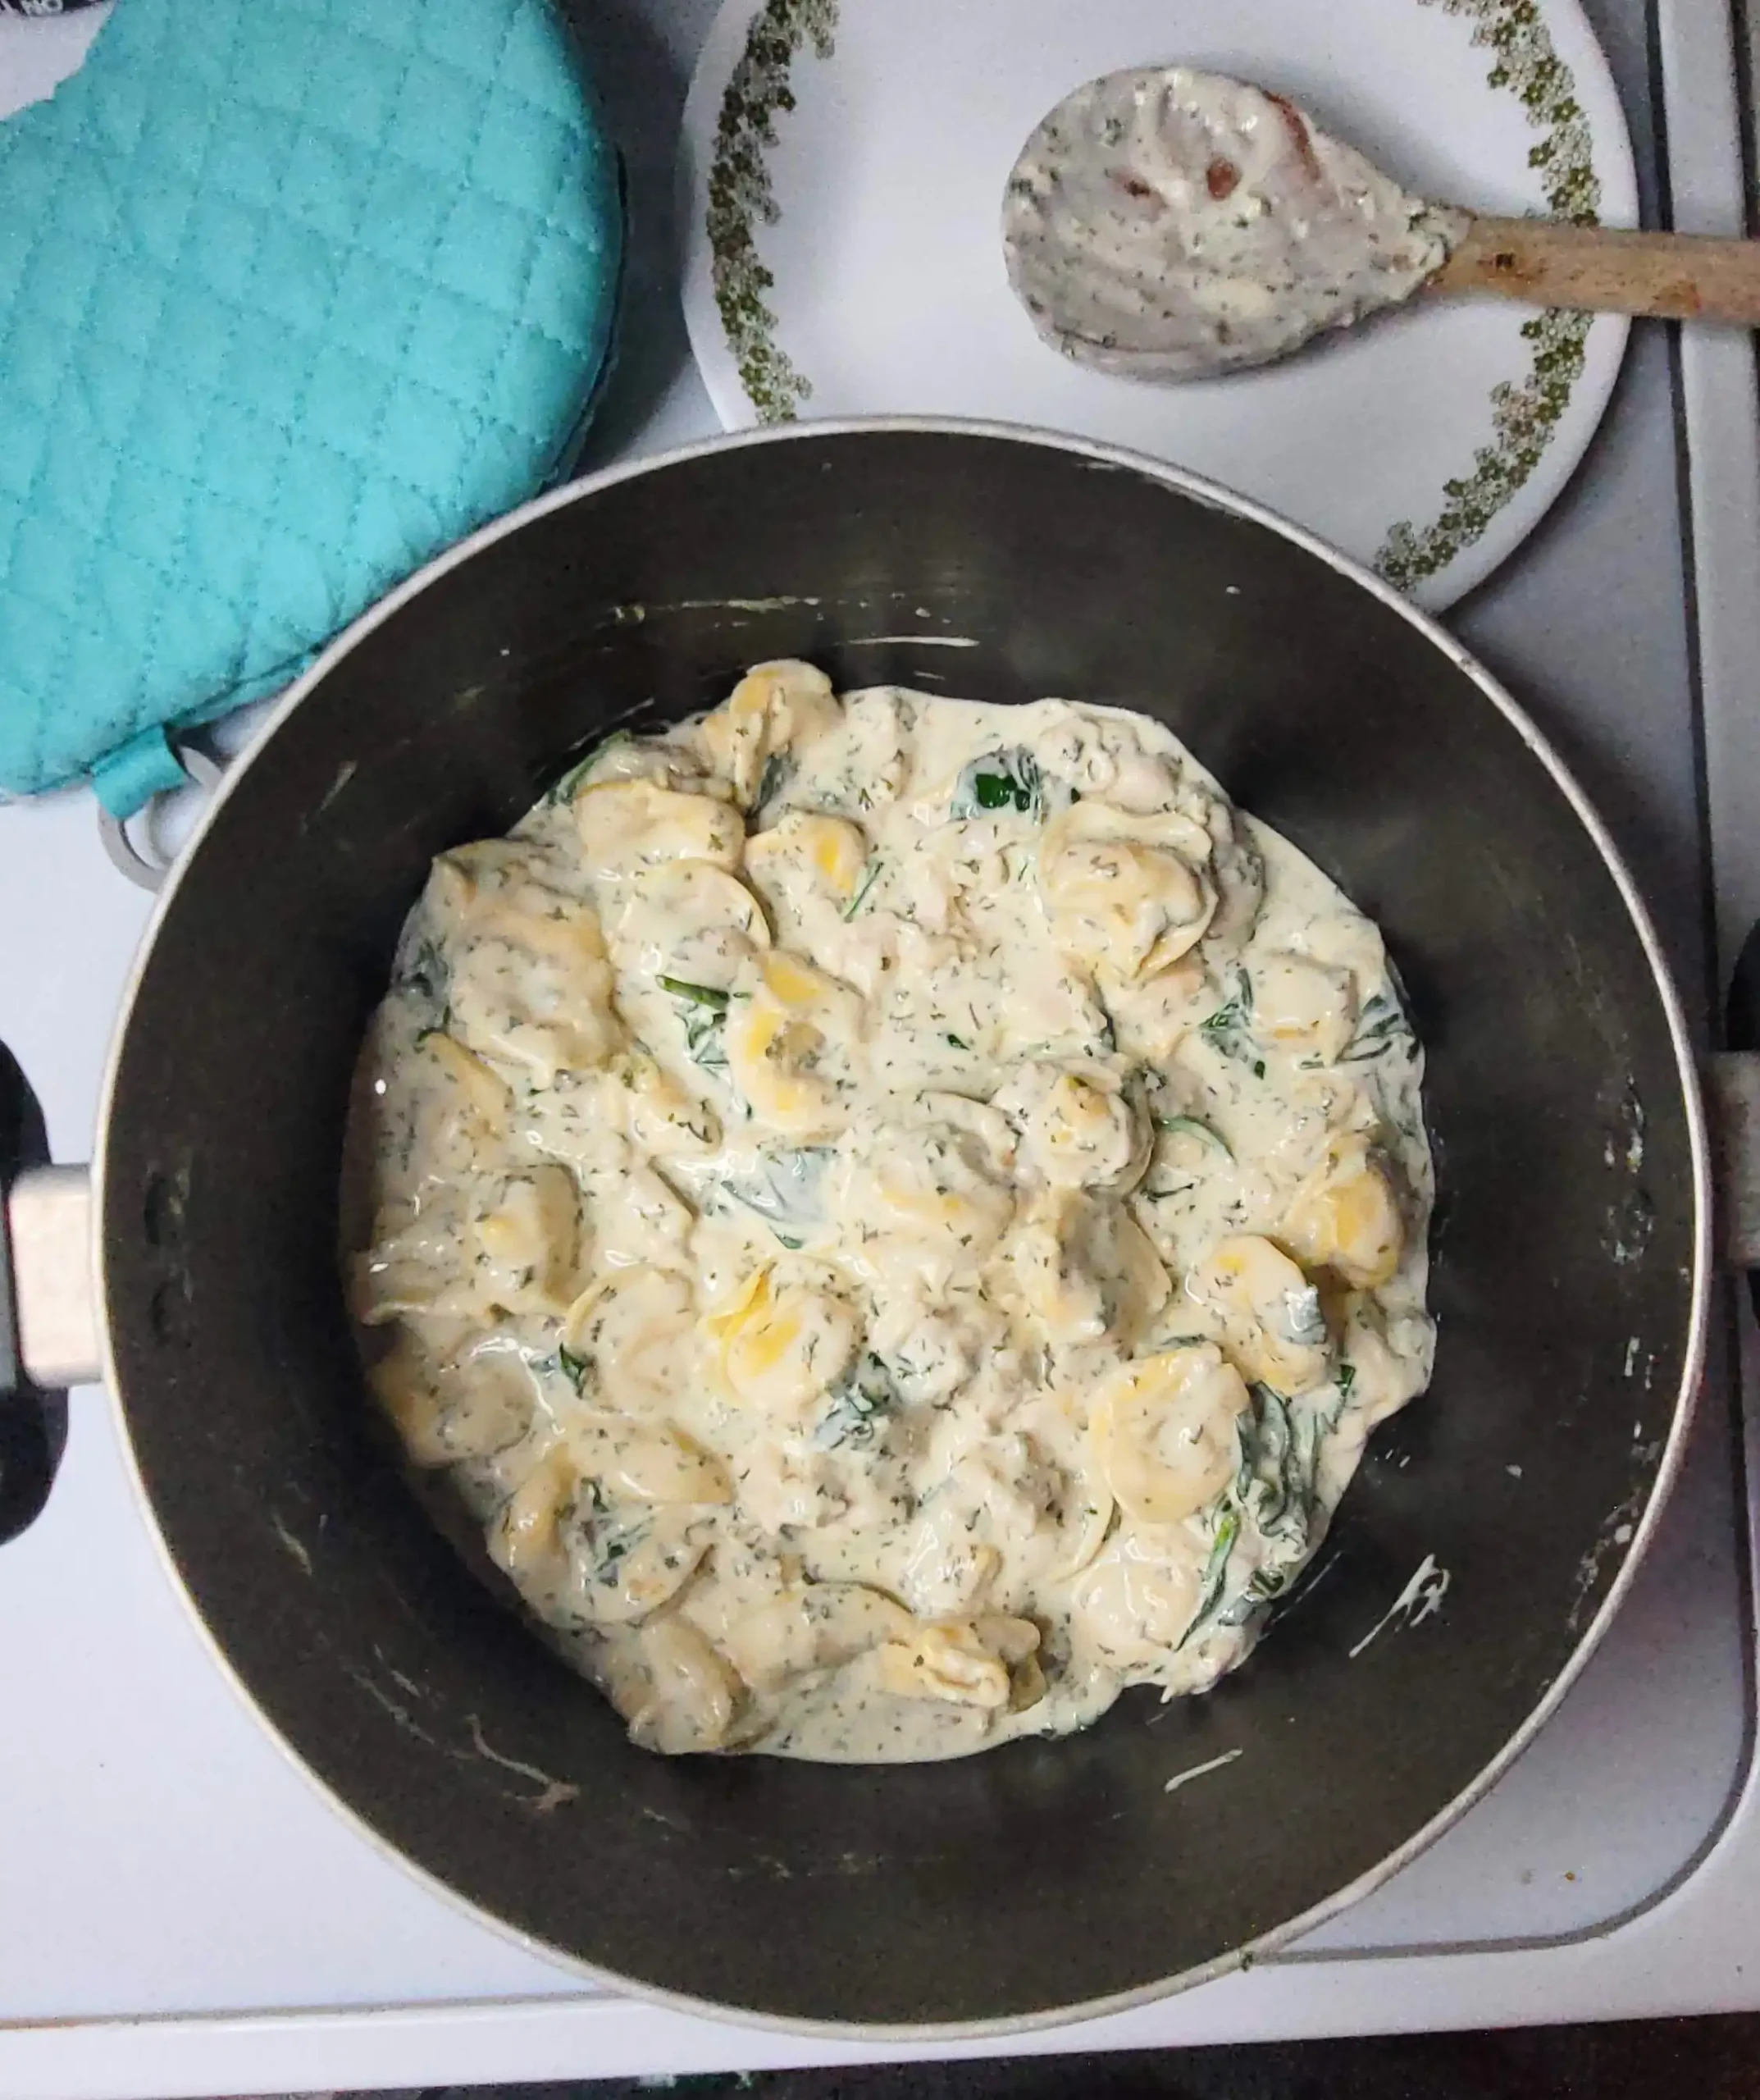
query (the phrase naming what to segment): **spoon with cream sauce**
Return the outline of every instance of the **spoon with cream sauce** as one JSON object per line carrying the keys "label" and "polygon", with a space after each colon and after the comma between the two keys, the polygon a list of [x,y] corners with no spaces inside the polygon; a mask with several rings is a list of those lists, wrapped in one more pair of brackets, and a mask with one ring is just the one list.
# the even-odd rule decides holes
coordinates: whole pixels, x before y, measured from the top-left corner
{"label": "spoon with cream sauce", "polygon": [[1614,231],[1559,221],[1487,217],[1411,194],[1284,96],[1228,77],[1176,67],[1119,71],[1087,83],[1060,102],[1033,131],[1009,176],[1001,217],[1009,280],[1042,338],[1074,361],[1147,381],[1181,381],[1278,360],[1314,339],[1423,293],[1489,292],[1531,304],[1760,326],[1760,242]]}

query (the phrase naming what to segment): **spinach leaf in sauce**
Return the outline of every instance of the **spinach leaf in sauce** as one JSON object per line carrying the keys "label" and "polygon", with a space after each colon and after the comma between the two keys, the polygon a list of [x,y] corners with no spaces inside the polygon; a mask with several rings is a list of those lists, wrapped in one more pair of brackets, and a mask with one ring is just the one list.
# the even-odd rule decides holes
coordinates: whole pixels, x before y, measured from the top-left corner
{"label": "spinach leaf in sauce", "polygon": [[589,1354],[572,1352],[566,1345],[559,1344],[556,1354],[557,1368],[568,1381],[577,1395],[583,1394],[594,1375],[594,1361]]}
{"label": "spinach leaf in sauce", "polygon": [[645,1542],[651,1528],[651,1513],[609,1503],[599,1481],[590,1478],[583,1482],[565,1523],[566,1541],[571,1557],[582,1565],[588,1582],[613,1587],[621,1580],[619,1564]]}
{"label": "spinach leaf in sauce", "polygon": [[618,745],[633,741],[632,732],[621,728],[609,733],[565,771],[551,787],[545,798],[547,804],[553,806],[572,801],[580,786],[603,756]]}
{"label": "spinach leaf in sauce", "polygon": [[1264,1078],[1266,1067],[1252,1034],[1252,990],[1250,975],[1244,968],[1236,967],[1234,993],[1199,1025],[1199,1033],[1223,1057],[1252,1067],[1256,1078]]}
{"label": "spinach leaf in sauce", "polygon": [[829,1147],[808,1147],[761,1153],[756,1169],[750,1174],[723,1176],[717,1185],[723,1194],[762,1218],[785,1247],[795,1251],[823,1224],[823,1180],[834,1153]]}
{"label": "spinach leaf in sauce", "polygon": [[813,1442],[821,1449],[869,1445],[875,1440],[881,1420],[896,1407],[897,1396],[885,1363],[871,1351],[864,1354],[854,1371],[832,1395],[829,1405],[814,1431]]}
{"label": "spinach leaf in sauce", "polygon": [[1297,1441],[1289,1402],[1262,1383],[1252,1388],[1250,1411],[1238,1422],[1239,1463],[1233,1491],[1235,1500],[1265,1540],[1288,1540],[1299,1550],[1306,1548],[1311,1501],[1311,1481],[1306,1469],[1307,1453]]}
{"label": "spinach leaf in sauce", "polygon": [[1171,1116],[1157,1113],[1154,1119],[1156,1128],[1163,1133],[1190,1136],[1218,1153],[1224,1158],[1232,1162],[1233,1154],[1226,1140],[1209,1124],[1197,1117],[1184,1115]]}
{"label": "spinach leaf in sauce", "polygon": [[431,937],[424,937],[417,944],[395,979],[395,988],[411,990],[431,1002],[439,1002],[447,988],[450,975],[437,943]]}
{"label": "spinach leaf in sauce", "polygon": [[1177,1646],[1183,1650],[1215,1616],[1223,1600],[1229,1560],[1242,1522],[1238,1509],[1225,1505],[1220,1509],[1209,1554],[1201,1582],[1198,1599],[1193,1618]]}
{"label": "spinach leaf in sauce", "polygon": [[687,1054],[699,1066],[707,1070],[725,1070],[727,1062],[724,1039],[724,1025],[732,993],[662,974],[658,981],[680,1004]]}
{"label": "spinach leaf in sauce", "polygon": [[[1180,1646],[1183,1646],[1208,1627],[1238,1628],[1252,1620],[1296,1580],[1307,1562],[1323,1513],[1319,1496],[1319,1468],[1325,1438],[1336,1426],[1355,1378],[1353,1367],[1343,1364],[1334,1381],[1338,1397],[1329,1404],[1311,1398],[1293,1402],[1262,1383],[1251,1388],[1250,1407],[1237,1423],[1238,1461],[1236,1474],[1219,1502],[1211,1554],[1201,1583],[1197,1609]],[[1227,1574],[1233,1546],[1249,1526],[1260,1541],[1256,1565],[1238,1591],[1228,1595]]]}
{"label": "spinach leaf in sauce", "polygon": [[1013,811],[1038,822],[1045,811],[1043,783],[1039,765],[1030,752],[1019,746],[997,751],[971,762],[961,773],[949,808],[951,816],[963,819]]}
{"label": "spinach leaf in sauce", "polygon": [[796,762],[792,754],[787,751],[775,751],[766,758],[751,813],[754,820],[760,819],[767,813],[769,805],[785,792],[796,769]]}
{"label": "spinach leaf in sauce", "polygon": [[1408,1061],[1416,1055],[1416,1040],[1411,1025],[1397,995],[1390,989],[1373,995],[1361,1010],[1356,1034],[1337,1061],[1342,1064],[1370,1061],[1393,1051],[1402,1053]]}

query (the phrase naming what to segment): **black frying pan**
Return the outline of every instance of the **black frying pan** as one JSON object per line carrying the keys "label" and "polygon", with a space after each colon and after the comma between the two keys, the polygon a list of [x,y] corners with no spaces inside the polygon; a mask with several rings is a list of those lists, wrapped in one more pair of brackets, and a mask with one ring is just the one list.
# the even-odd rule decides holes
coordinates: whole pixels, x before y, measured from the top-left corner
{"label": "black frying pan", "polygon": [[[1708,1283],[1703,1118],[1676,999],[1630,881],[1580,794],[1521,713],[1441,631],[1338,556],[1211,488],[1122,455],[994,429],[889,424],[808,427],[713,445],[581,483],[483,533],[387,601],[328,651],[221,794],[162,902],[116,1043],[97,1174],[102,1331],[144,1494],[194,1609],[244,1694],[341,1807],[446,1891],[600,1976],[677,2001],[793,2025],[969,2033],[1113,2008],[1220,1972],[1366,1889],[1450,1822],[1525,1743],[1580,1667],[1624,1589],[1675,1465],[1699,1367]],[[1133,1693],[1091,1732],[929,1768],[832,1769],[759,1759],[663,1760],[629,1748],[612,1711],[480,1587],[431,1531],[370,1429],[335,1266],[338,1162],[351,1059],[431,855],[510,824],[575,753],[617,722],[658,723],[714,703],[749,661],[808,655],[844,687],[890,680],[1002,702],[1056,693],[1148,711],[1185,737],[1242,805],[1288,835],[1382,924],[1425,1039],[1442,1198],[1434,1235],[1440,1352],[1432,1391],[1378,1436],[1312,1579],[1238,1676],[1169,1708]],[[1425,1561],[1449,1578],[1440,1609],[1359,1646]],[[27,1235],[78,1187],[25,1184],[11,1206]],[[1653,1412],[1635,1440],[1627,1352],[1653,1356]],[[1170,1777],[1236,1747],[1233,1762],[1170,1794]]]}

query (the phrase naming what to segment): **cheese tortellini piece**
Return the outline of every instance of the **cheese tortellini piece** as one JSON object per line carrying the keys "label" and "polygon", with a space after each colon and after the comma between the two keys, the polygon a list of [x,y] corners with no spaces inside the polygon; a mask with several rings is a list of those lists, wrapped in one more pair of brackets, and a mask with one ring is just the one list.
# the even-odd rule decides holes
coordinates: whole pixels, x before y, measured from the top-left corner
{"label": "cheese tortellini piece", "polygon": [[[476,1148],[507,1123],[512,1115],[513,1095],[508,1084],[487,1062],[445,1029],[426,1030],[414,1046],[414,1057],[431,1067],[438,1105],[451,1130],[464,1140],[466,1158],[475,1158]],[[435,1151],[452,1152],[453,1145],[436,1144]]]}
{"label": "cheese tortellini piece", "polygon": [[1404,1249],[1404,1227],[1398,1200],[1388,1172],[1361,1137],[1346,1136],[1334,1141],[1325,1160],[1299,1190],[1283,1221],[1282,1234],[1288,1244],[1310,1267],[1327,1269],[1353,1288],[1371,1290],[1392,1281]]}
{"label": "cheese tortellini piece", "polygon": [[1217,892],[1208,867],[1213,842],[1201,824],[1177,811],[1144,817],[1115,809],[1102,801],[1083,799],[1048,819],[1038,849],[1039,881],[1051,912],[1052,936],[1067,952],[1125,981],[1151,976],[1178,961],[1202,938],[1216,911]]}
{"label": "cheese tortellini piece", "polygon": [[[999,1616],[922,1625],[905,1639],[888,1642],[878,1650],[878,1680],[887,1691],[906,1698],[930,1699],[986,1709],[1005,1708],[1015,1695],[1015,1669],[1032,1660],[1041,1641],[1038,1629],[1028,1620]],[[1042,1682],[1033,1677],[1027,1683],[1036,1696],[1042,1691]]]}
{"label": "cheese tortellini piece", "polygon": [[521,867],[468,850],[437,861],[430,884],[432,912],[444,934],[448,961],[448,1029],[468,1052],[529,1071],[540,1084],[551,1084],[559,1071],[601,1066],[622,1037],[612,1008],[613,976],[598,916],[588,902],[553,888]]}
{"label": "cheese tortellini piece", "polygon": [[1075,1629],[1084,1646],[1105,1664],[1129,1676],[1165,1671],[1169,1655],[1178,1655],[1200,1605],[1202,1568],[1196,1543],[1181,1534],[1161,1531],[1152,1535],[1122,1532],[1079,1578],[1075,1586],[1073,1617]]}
{"label": "cheese tortellini piece", "polygon": [[493,1317],[499,1312],[559,1312],[574,1295],[581,1254],[581,1218],[577,1185],[566,1168],[543,1162],[525,1169],[428,1189],[401,1219],[381,1216],[374,1243],[353,1264],[354,1316],[367,1326],[381,1325],[400,1314]]}
{"label": "cheese tortellini piece", "polygon": [[719,1344],[721,1372],[726,1387],[740,1403],[777,1414],[797,1416],[836,1384],[848,1369],[857,1349],[858,1325],[853,1308],[843,1299],[795,1284],[774,1285],[771,1270],[755,1275],[730,1310],[711,1317],[708,1326]]}
{"label": "cheese tortellini piece", "polygon": [[1128,1687],[1200,1692],[1240,1661],[1320,1540],[1375,1423],[1424,1387],[1432,1360],[1424,1240],[1432,1192],[1418,1048],[1376,930],[1291,846],[1246,815],[1156,720],[1063,700],[983,705],[886,686],[841,696],[816,666],[782,659],[755,666],[707,715],[645,735],[614,734],[513,829],[441,855],[407,924],[356,1075],[342,1205],[349,1305],[361,1335],[364,1394],[483,1573],[609,1698],[639,1747],[669,1756],[759,1752],[850,1763],[946,1757],[1092,1723]]}
{"label": "cheese tortellini piece", "polygon": [[841,913],[855,897],[870,860],[867,841],[858,825],[841,818],[797,810],[787,811],[773,828],[755,835],[747,847],[747,869],[751,878],[766,894],[791,905],[798,914],[805,902],[822,898]]}
{"label": "cheese tortellini piece", "polygon": [[686,1618],[675,1614],[645,1624],[636,1639],[641,1669],[622,1691],[620,1707],[630,1725],[631,1740],[639,1746],[672,1755],[717,1750],[723,1744],[734,1722],[744,1687],[734,1671],[707,1639]]}
{"label": "cheese tortellini piece", "polygon": [[1219,1321],[1224,1346],[1243,1374],[1288,1395],[1302,1393],[1322,1382],[1330,1373],[1332,1344],[1318,1292],[1299,1265],[1269,1239],[1244,1234],[1224,1239],[1189,1275],[1187,1288],[1190,1299]]}
{"label": "cheese tortellini piece", "polygon": [[609,1498],[600,1476],[582,1468],[580,1452],[566,1442],[552,1445],[535,1462],[495,1515],[487,1534],[490,1554],[530,1601],[568,1628],[636,1625],[676,1597],[690,1580],[709,1549],[698,1507],[675,1503],[669,1506],[620,1505]]}
{"label": "cheese tortellini piece", "polygon": [[741,679],[725,703],[701,722],[699,735],[711,765],[729,783],[741,809],[751,809],[759,796],[769,761],[793,747],[808,747],[836,727],[841,712],[828,679],[814,665],[792,660],[759,664]]}
{"label": "cheese tortellini piece", "polygon": [[726,870],[736,870],[742,862],[745,829],[741,813],[728,801],[638,778],[591,783],[580,790],[573,806],[586,873],[601,882],[616,882],[673,861],[700,861]]}
{"label": "cheese tortellini piece", "polygon": [[1256,1029],[1274,1043],[1311,1052],[1324,1064],[1334,1063],[1352,1041],[1356,1019],[1354,979],[1351,971],[1293,954],[1277,954],[1259,961],[1252,975]]}
{"label": "cheese tortellini piece", "polygon": [[1014,1282],[1029,1314],[1054,1344],[1098,1344],[1111,1333],[1127,1348],[1134,1346],[1170,1298],[1173,1285],[1151,1241],[1122,1203],[1073,1191],[1059,1191],[1039,1200],[1011,1240],[1010,1251]]}
{"label": "cheese tortellini piece", "polygon": [[1054,1188],[1129,1189],[1140,1179],[1149,1158],[1153,1134],[1140,1095],[1134,1097],[1124,1075],[1105,1063],[1045,1061],[1028,1065],[995,1098],[995,1104],[1022,1125],[1024,1157],[1035,1172]]}
{"label": "cheese tortellini piece", "polygon": [[841,1666],[882,1644],[908,1641],[914,1628],[910,1614],[884,1593],[863,1584],[832,1582],[796,1586],[732,1625],[722,1645],[746,1683],[760,1690],[774,1691],[796,1677]]}
{"label": "cheese tortellini piece", "polygon": [[625,1060],[617,1075],[623,1090],[627,1135],[635,1147],[657,1160],[700,1157],[713,1150],[720,1134],[719,1120],[713,1110],[647,1053],[637,1052]]}
{"label": "cheese tortellini piece", "polygon": [[1228,1483],[1238,1463],[1236,1425],[1249,1401],[1241,1375],[1212,1345],[1181,1347],[1126,1363],[1104,1384],[1094,1404],[1091,1428],[1097,1471],[1119,1507],[1134,1521],[1148,1525],[1174,1524],[1210,1504]]}
{"label": "cheese tortellini piece", "polygon": [[685,857],[640,868],[622,887],[612,936],[619,961],[636,977],[675,980],[723,992],[732,987],[742,964],[755,952],[772,946],[771,931],[759,899],[741,878],[714,861]]}
{"label": "cheese tortellini piece", "polygon": [[857,995],[840,980],[780,950],[757,959],[743,972],[726,1023],[726,1057],[731,1079],[755,1117],[777,1130],[796,1136],[817,1134],[846,1118],[845,1098],[853,1086],[861,1030],[861,1003]]}
{"label": "cheese tortellini piece", "polygon": [[891,1258],[895,1274],[923,1267],[944,1280],[957,1271],[978,1270],[993,1251],[1015,1212],[1015,1195],[981,1134],[936,1121],[916,1126],[882,1124],[868,1134],[852,1163],[842,1201],[844,1216],[862,1249],[861,1266],[884,1271]]}
{"label": "cheese tortellini piece", "polygon": [[531,1368],[518,1347],[496,1339],[473,1338],[456,1352],[432,1351],[413,1332],[406,1329],[368,1372],[369,1381],[413,1463],[428,1469],[490,1457],[512,1446],[527,1434],[533,1417],[537,1393]]}
{"label": "cheese tortellini piece", "polygon": [[559,1334],[559,1367],[578,1391],[623,1413],[641,1415],[663,1411],[696,1374],[698,1354],[694,1295],[689,1279],[675,1271],[640,1265],[612,1270],[589,1287],[569,1308]]}
{"label": "cheese tortellini piece", "polygon": [[483,1185],[473,1209],[472,1230],[476,1252],[472,1276],[472,1294],[486,1308],[560,1312],[574,1297],[579,1263],[581,1225],[579,1196],[573,1176],[561,1165],[540,1164]]}

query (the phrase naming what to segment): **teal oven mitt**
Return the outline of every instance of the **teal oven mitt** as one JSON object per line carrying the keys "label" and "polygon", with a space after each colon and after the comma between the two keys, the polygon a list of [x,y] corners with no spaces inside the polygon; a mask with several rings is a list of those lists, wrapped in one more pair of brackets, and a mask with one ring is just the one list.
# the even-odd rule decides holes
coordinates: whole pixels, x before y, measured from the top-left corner
{"label": "teal oven mitt", "polygon": [[52,98],[0,125],[0,792],[25,794],[89,778],[112,815],[124,818],[182,777],[166,735],[275,691],[385,588],[467,532],[561,477],[572,458],[609,348],[623,235],[619,170],[573,40],[552,0],[120,0],[84,67]]}

